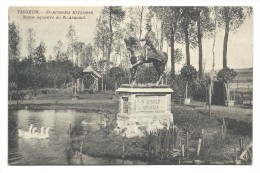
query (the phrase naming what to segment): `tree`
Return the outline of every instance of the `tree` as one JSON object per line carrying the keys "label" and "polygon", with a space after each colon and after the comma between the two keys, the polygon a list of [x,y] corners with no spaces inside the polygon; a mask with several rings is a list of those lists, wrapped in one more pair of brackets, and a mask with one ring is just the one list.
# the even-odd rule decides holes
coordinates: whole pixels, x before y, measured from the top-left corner
{"label": "tree", "polygon": [[180,48],[176,48],[174,52],[174,57],[175,55],[174,62],[175,63],[179,63],[184,57],[184,56],[181,49]]}
{"label": "tree", "polygon": [[143,6],[140,7],[129,7],[127,11],[128,14],[129,12],[129,17],[130,19],[127,24],[127,28],[129,28],[129,25],[133,25],[131,26],[134,27],[134,30],[139,32],[138,36],[139,40],[141,39],[143,26],[144,10],[147,8]]}
{"label": "tree", "polygon": [[47,75],[46,70],[47,72],[46,65],[46,59],[45,55],[46,51],[46,47],[44,42],[40,42],[40,43],[35,49],[35,51],[33,57],[34,66],[32,68],[32,87],[34,92],[34,96],[37,96],[39,91],[39,88],[46,87],[47,85]]}
{"label": "tree", "polygon": [[63,48],[63,43],[59,40],[56,45],[55,45],[53,49],[55,54],[55,58],[56,62],[58,60],[60,60],[64,58],[63,55],[64,57]]}
{"label": "tree", "polygon": [[182,7],[181,12],[182,10],[181,17],[181,25],[184,35],[185,40],[186,54],[186,65],[189,66],[190,64],[190,44],[194,44],[194,41],[189,40],[191,39],[191,36],[194,32],[194,27],[196,19],[196,12],[193,7]]}
{"label": "tree", "polygon": [[80,62],[82,62],[79,56],[80,56],[81,53],[82,55],[83,48],[85,45],[85,43],[81,42],[75,42],[74,45],[74,51],[76,55],[76,59],[75,63],[77,66],[81,66],[82,63]]}
{"label": "tree", "polygon": [[243,23],[247,16],[250,16],[252,12],[252,8],[250,7],[230,7],[227,6],[223,7],[218,7],[218,25],[223,28],[224,28],[225,32],[223,44],[223,68],[227,67],[227,50],[229,34],[230,31],[235,32]]}
{"label": "tree", "polygon": [[230,99],[230,94],[229,85],[228,85],[237,75],[237,73],[233,70],[235,69],[231,69],[227,67],[224,67],[223,69],[219,71],[217,75],[217,79],[222,82],[223,82],[226,90],[226,100],[229,101]]}
{"label": "tree", "polygon": [[84,43],[83,47],[82,52],[80,56],[81,61],[81,65],[84,67],[86,67],[90,65],[93,66],[94,62],[93,55],[93,48],[92,44],[85,45]]}
{"label": "tree", "polygon": [[33,29],[34,28],[29,28],[27,32],[28,35],[27,40],[27,49],[29,54],[29,58],[32,58],[33,54],[34,54],[36,41],[35,37],[35,33]]}
{"label": "tree", "polygon": [[[15,86],[16,90],[17,106],[18,104],[18,82],[19,64],[20,47],[21,39],[19,29],[17,25],[13,22],[9,23],[8,24],[8,49],[9,67],[9,83],[14,83],[10,86]],[[9,88],[11,89],[15,88],[13,87]],[[15,84],[14,82],[15,80]]]}
{"label": "tree", "polygon": [[175,56],[175,41],[179,42],[180,40],[180,39],[179,35],[175,34],[178,32],[179,28],[180,27],[178,27],[181,21],[181,8],[179,7],[149,7],[149,9],[156,13],[156,15],[161,21],[163,26],[162,28],[164,35],[165,38],[170,42],[171,52],[171,75],[174,80],[175,74],[175,61],[176,63]]}
{"label": "tree", "polygon": [[76,33],[75,29],[73,25],[70,25],[68,31],[67,35],[65,36],[68,38],[69,42],[68,52],[71,56],[71,59],[75,66],[75,61],[73,56],[74,54],[74,45],[77,39]]}
{"label": "tree", "polygon": [[46,56],[45,58],[46,47],[44,42],[40,42],[39,47],[38,45],[35,49],[33,60],[34,58],[34,63],[37,65],[44,65],[42,64],[46,63]]}
{"label": "tree", "polygon": [[118,85],[118,83],[122,83],[123,77],[124,79],[125,74],[123,70],[124,69],[122,69],[118,67],[112,67],[110,70],[109,74],[110,76],[113,80],[114,86],[115,86],[115,90],[117,89]]}
{"label": "tree", "polygon": [[197,28],[197,34],[199,53],[199,78],[202,78],[203,69],[202,65],[203,63],[203,59],[202,54],[203,56],[202,47],[202,38],[206,36],[210,36],[212,35],[212,31],[216,29],[214,26],[213,20],[211,19],[210,12],[211,12],[209,7],[194,7],[196,16]]}
{"label": "tree", "polygon": [[18,26],[13,22],[8,24],[9,28],[8,26],[8,51],[9,59],[17,59],[20,54],[20,45],[21,41],[20,32]]}
{"label": "tree", "polygon": [[186,83],[186,92],[185,97],[188,98],[188,92],[187,94],[188,88],[188,83],[194,81],[197,77],[197,72],[195,68],[191,65],[185,65],[187,66],[183,66],[181,70],[181,76],[185,79]]}
{"label": "tree", "polygon": [[124,17],[125,17],[125,13],[120,6],[111,6],[107,7],[104,7],[103,11],[102,11],[104,15],[107,19],[109,23],[109,42],[107,55],[107,59],[106,68],[108,72],[110,68],[110,58],[112,50],[113,38],[114,31],[113,30],[113,26],[115,26],[119,24],[119,22],[123,21]]}
{"label": "tree", "polygon": [[74,80],[74,96],[78,95],[77,94],[77,82],[76,81],[80,78],[82,77],[83,73],[83,69],[82,68],[78,66],[74,66],[74,67],[71,72],[72,73],[70,73],[72,77]]}
{"label": "tree", "polygon": [[[100,48],[102,51],[102,60],[105,60],[106,55],[107,55],[106,51],[108,47],[109,43],[109,29],[107,25],[108,21],[103,18],[103,15],[101,15],[97,20],[96,30],[94,40],[94,44],[96,48],[98,48],[97,52]],[[104,70],[103,68],[102,71]]]}

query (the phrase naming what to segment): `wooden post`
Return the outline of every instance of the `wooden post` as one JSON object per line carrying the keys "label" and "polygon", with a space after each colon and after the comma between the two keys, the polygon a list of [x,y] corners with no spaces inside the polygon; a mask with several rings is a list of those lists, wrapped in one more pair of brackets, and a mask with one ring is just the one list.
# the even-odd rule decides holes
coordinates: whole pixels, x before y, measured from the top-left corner
{"label": "wooden post", "polygon": [[200,117],[200,113],[198,113],[197,125],[198,124],[199,124]]}
{"label": "wooden post", "polygon": [[82,166],[83,164],[82,151],[83,145],[83,141],[81,142],[80,151],[80,162]]}
{"label": "wooden post", "polygon": [[188,140],[189,132],[187,130],[186,134],[187,136],[186,140],[187,154],[187,159],[189,159],[189,141]]}
{"label": "wooden post", "polygon": [[70,137],[71,131],[71,125],[70,123],[69,132],[69,143],[71,140],[71,135]]}
{"label": "wooden post", "polygon": [[102,72],[102,93],[104,90],[104,80],[103,77],[104,79],[103,71]]}
{"label": "wooden post", "polygon": [[240,151],[243,151],[244,150],[243,143],[243,139],[241,137],[239,141],[240,145]]}
{"label": "wooden post", "polygon": [[125,146],[123,142],[123,152],[122,157],[123,159],[125,157],[125,153],[124,155],[125,151]]}
{"label": "wooden post", "polygon": [[181,146],[181,151],[182,157],[183,159],[185,155],[185,151],[183,143]]}
{"label": "wooden post", "polygon": [[202,146],[204,146],[205,141],[204,140],[204,136],[205,132],[203,128],[201,133],[202,135]]}
{"label": "wooden post", "polygon": [[198,143],[197,153],[197,157],[199,157],[201,146],[202,140],[203,139],[199,138]]}
{"label": "wooden post", "polygon": [[222,131],[222,139],[225,139],[226,133],[226,126],[225,119],[223,118]]}
{"label": "wooden post", "polygon": [[221,129],[222,140],[223,138],[224,140],[224,126],[222,124]]}
{"label": "wooden post", "polygon": [[188,98],[187,94],[188,96],[188,80],[186,83],[186,88],[185,92],[186,90],[186,94],[185,98],[187,99]]}

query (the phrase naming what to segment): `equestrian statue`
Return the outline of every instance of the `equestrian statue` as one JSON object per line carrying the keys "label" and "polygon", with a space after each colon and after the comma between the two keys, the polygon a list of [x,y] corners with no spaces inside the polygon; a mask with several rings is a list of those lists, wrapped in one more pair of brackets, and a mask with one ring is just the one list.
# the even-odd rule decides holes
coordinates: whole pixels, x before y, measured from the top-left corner
{"label": "equestrian statue", "polygon": [[[167,63],[168,58],[166,53],[161,51],[156,50],[156,48],[155,48],[157,44],[156,34],[153,32],[150,24],[146,24],[147,33],[145,34],[145,38],[138,40],[134,32],[133,28],[134,27],[130,25],[130,30],[124,40],[126,47],[129,52],[130,56],[130,61],[132,65],[130,69],[130,83],[132,84],[136,84],[137,67],[143,64],[144,63],[152,63],[156,70],[159,76],[158,81],[157,79],[156,85],[160,84],[162,80],[166,76],[165,67]],[[140,41],[145,41],[145,45],[141,47]]]}

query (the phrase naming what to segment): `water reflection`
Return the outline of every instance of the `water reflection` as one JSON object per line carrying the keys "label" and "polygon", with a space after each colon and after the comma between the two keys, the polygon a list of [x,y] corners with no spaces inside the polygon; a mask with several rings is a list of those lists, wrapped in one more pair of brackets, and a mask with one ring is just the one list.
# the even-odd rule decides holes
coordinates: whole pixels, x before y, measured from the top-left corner
{"label": "water reflection", "polygon": [[[44,111],[25,110],[13,111],[9,111],[9,164],[18,165],[59,165],[76,164],[80,164],[79,159],[75,159],[75,157],[68,157],[69,139],[69,132],[70,126],[75,127],[80,126],[81,122],[84,121],[89,122],[89,124],[83,126],[84,132],[93,132],[100,129],[98,124],[102,118],[101,114],[93,112],[78,112],[74,110],[42,110]],[[37,132],[41,132],[40,131],[41,126],[50,127],[53,129],[50,133],[50,137],[47,139],[25,139],[17,137],[17,130],[20,129],[28,131],[30,124],[32,124],[37,128]],[[134,161],[127,161],[118,159],[96,158],[91,157],[87,155],[83,155],[83,164],[90,165],[103,164],[101,165],[120,164],[145,164],[142,162]]]}

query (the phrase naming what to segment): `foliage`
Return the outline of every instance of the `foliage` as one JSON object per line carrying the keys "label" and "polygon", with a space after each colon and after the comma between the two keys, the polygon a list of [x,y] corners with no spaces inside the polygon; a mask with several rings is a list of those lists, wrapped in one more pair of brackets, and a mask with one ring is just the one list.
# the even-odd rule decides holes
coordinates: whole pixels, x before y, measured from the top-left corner
{"label": "foliage", "polygon": [[252,11],[252,7],[230,7],[224,6],[226,7],[220,7],[216,10],[218,10],[218,14],[217,18],[218,22],[218,26],[221,27],[225,28],[227,23],[228,25],[229,23],[229,30],[234,31],[236,31],[243,23],[247,15],[251,15]]}
{"label": "foliage", "polygon": [[[169,83],[171,87],[171,89],[172,87],[174,91],[173,96],[176,97],[182,96],[183,97],[185,93],[185,88],[186,82],[182,75],[175,75],[177,76],[173,79],[171,75],[169,77]],[[190,91],[192,87],[191,86],[192,83],[187,84],[189,85],[188,87],[188,91],[189,93],[192,91]]]}
{"label": "foliage", "polygon": [[121,9],[123,8],[120,6],[111,6],[107,7],[108,6],[104,7],[103,11],[102,11],[105,16],[106,14],[106,17],[109,17],[110,12],[113,17],[113,20],[112,21],[113,25],[116,25],[123,20],[124,20],[125,15],[125,11]]}
{"label": "foliage", "polygon": [[94,64],[93,55],[93,48],[92,44],[88,44],[88,45],[83,44],[83,48],[81,53],[80,56],[81,64],[84,68],[85,67],[92,65],[91,66]]}
{"label": "foliage", "polygon": [[156,6],[158,7],[153,6],[148,8],[155,13],[158,18],[162,21],[163,25],[163,30],[165,38],[166,39],[170,42],[171,40],[171,36],[174,36],[174,40],[178,42],[182,41],[181,40],[180,35],[174,34],[178,31],[179,33],[180,29],[178,26],[179,26],[181,15],[181,8],[179,7],[166,7]]}
{"label": "foliage", "polygon": [[202,35],[200,36],[205,37],[210,37],[212,36],[212,32],[216,29],[214,25],[214,20],[211,16],[211,11],[212,9],[208,7],[194,7],[195,9],[196,15],[197,13],[196,20],[198,23],[198,18],[200,18],[201,30]]}
{"label": "foliage", "polygon": [[56,45],[55,45],[53,49],[55,53],[55,60],[59,60],[63,59],[62,51],[63,45],[63,43],[59,40]]}
{"label": "foliage", "polygon": [[217,19],[219,27],[221,27],[225,29],[224,41],[223,48],[223,67],[227,67],[227,50],[229,34],[229,31],[233,31],[234,32],[241,26],[245,19],[248,14],[250,16],[252,12],[252,7],[220,7],[216,9],[218,10],[218,12]]}
{"label": "foliage", "polygon": [[73,68],[70,74],[71,74],[72,78],[76,80],[77,79],[81,78],[83,74],[83,69],[80,67],[77,66],[73,67]]}
{"label": "foliage", "polygon": [[121,6],[110,6],[108,7],[104,7],[103,11],[102,9],[102,13],[104,16],[105,20],[107,20],[109,25],[109,40],[107,56],[106,61],[107,59],[106,68],[108,72],[110,68],[110,58],[112,50],[113,40],[114,42],[113,37],[115,32],[113,28],[114,27],[118,28],[118,27],[120,24],[124,19],[125,15],[125,11],[123,10]]}
{"label": "foliage", "polygon": [[227,67],[225,67],[219,71],[217,75],[217,79],[220,81],[225,82],[223,83],[228,83],[232,81],[237,75],[237,74],[234,69],[231,69]]}
{"label": "foliage", "polygon": [[156,159],[166,160],[170,160],[174,162],[178,161],[178,158],[179,160],[181,156],[181,152],[180,150],[181,146],[179,146],[181,141],[179,129],[178,131],[176,126],[174,129],[171,125],[168,129],[158,129],[154,131],[153,131],[146,135],[146,139],[147,145],[146,143],[145,147],[147,150],[149,158]]}
{"label": "foliage", "polygon": [[[13,83],[14,84],[11,84],[16,86],[16,81],[18,84],[18,89],[29,89],[33,88],[52,87],[60,87],[65,84],[71,82],[71,77],[70,72],[72,71],[73,65],[71,61],[67,60],[61,61],[62,60],[54,61],[49,61],[44,63],[40,65],[36,65],[31,58],[25,58],[21,60],[13,59],[15,60],[9,60],[9,84]],[[20,72],[18,74],[14,69],[15,65],[19,69],[15,68]],[[17,76],[17,82],[16,79],[16,74]]]}
{"label": "foliage", "polygon": [[135,31],[135,34],[140,40],[141,34],[142,36],[143,26],[144,10],[147,8],[143,6],[139,7],[129,7],[127,10],[127,14],[128,12],[129,18],[131,20],[127,20],[126,26],[127,30],[131,30],[131,29]]}
{"label": "foliage", "polygon": [[74,64],[75,62],[73,57],[74,51],[74,45],[77,40],[77,36],[76,34],[75,27],[72,25],[70,25],[68,31],[67,35],[65,36],[68,38],[69,42],[69,46],[67,50],[68,54],[72,56],[71,57],[69,56],[72,60]]}
{"label": "foliage", "polygon": [[18,58],[18,57],[20,54],[20,45],[21,39],[19,29],[17,25],[13,22],[11,23],[9,23],[8,28],[8,51],[9,59],[11,59]]}
{"label": "foliage", "polygon": [[98,57],[99,53],[98,53],[100,49],[102,52],[102,58],[105,59],[106,55],[106,51],[108,47],[109,43],[109,27],[107,25],[107,20],[104,20],[102,16],[101,16],[97,19],[97,23],[95,31],[94,43],[96,50],[96,54]]}
{"label": "foliage", "polygon": [[109,73],[110,75],[110,77],[115,78],[113,79],[117,80],[121,78],[124,77],[124,71],[119,67],[115,67],[111,68]]}
{"label": "foliage", "polygon": [[173,79],[175,76],[175,65],[176,59],[179,57],[175,57],[175,46],[174,48],[175,42],[180,43],[182,42],[181,34],[179,34],[181,31],[181,27],[179,27],[181,22],[181,8],[179,7],[149,7],[149,9],[155,13],[157,17],[161,20],[161,32],[164,34],[162,34],[169,44],[171,48],[171,72]]}
{"label": "foliage", "polygon": [[40,65],[46,63],[46,56],[45,58],[46,47],[44,42],[41,42],[38,47],[35,48],[34,57],[33,56],[34,62],[36,65]]}
{"label": "foliage", "polygon": [[152,83],[156,83],[159,77],[157,72],[154,66],[149,66],[145,68],[142,68],[138,74],[137,79],[137,83],[143,83],[141,84]]}
{"label": "foliage", "polygon": [[201,101],[206,101],[206,100],[208,96],[208,86],[210,82],[209,77],[207,76],[203,79],[199,79],[194,81],[192,85],[192,96],[194,100]]}
{"label": "foliage", "polygon": [[181,74],[186,81],[190,82],[195,80],[197,76],[197,72],[195,68],[191,65],[186,65],[188,66],[183,66],[181,70]]}
{"label": "foliage", "polygon": [[106,84],[107,88],[107,90],[114,90],[118,88],[121,84],[128,83],[128,76],[127,74],[122,68],[118,67],[112,67],[109,72],[108,75],[104,75],[104,84]]}
{"label": "foliage", "polygon": [[33,29],[34,28],[29,28],[27,32],[28,35],[27,40],[27,49],[30,57],[31,56],[34,54],[36,41],[35,37],[35,33]]}
{"label": "foliage", "polygon": [[174,62],[177,63],[178,63],[183,60],[184,56],[181,49],[180,48],[176,48],[174,52],[174,57],[175,55]]}

